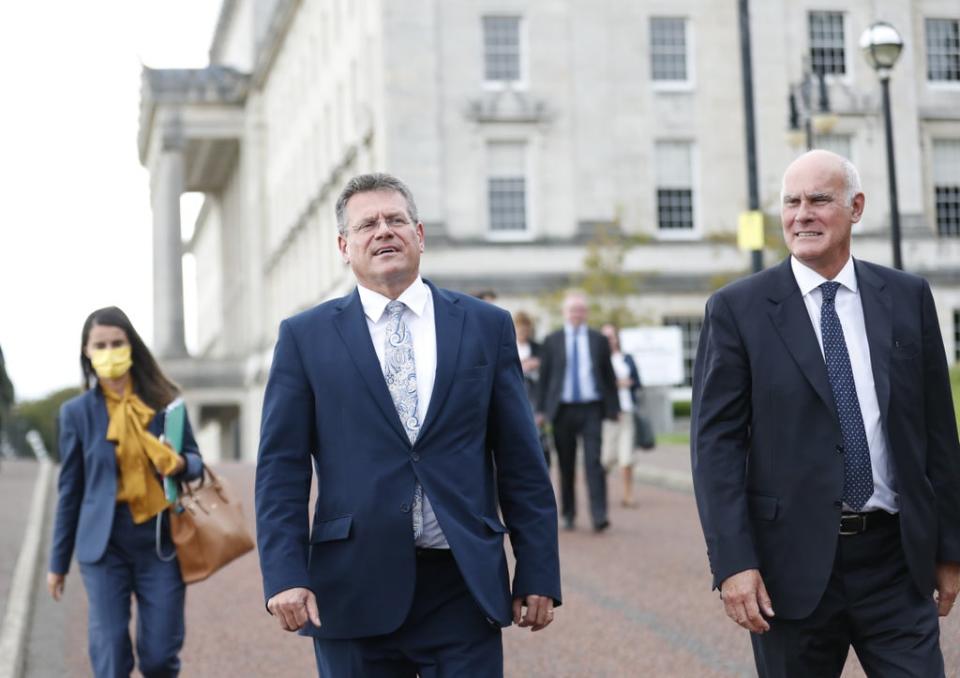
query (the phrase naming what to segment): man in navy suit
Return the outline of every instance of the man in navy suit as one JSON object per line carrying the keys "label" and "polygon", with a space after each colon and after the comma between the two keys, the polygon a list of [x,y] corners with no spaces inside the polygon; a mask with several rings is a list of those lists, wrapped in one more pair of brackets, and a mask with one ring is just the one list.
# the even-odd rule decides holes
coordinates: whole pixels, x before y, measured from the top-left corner
{"label": "man in navy suit", "polygon": [[695,369],[691,436],[694,485],[712,571],[728,617],[750,631],[759,676],[840,676],[851,644],[869,676],[944,676],[937,615],[948,615],[960,587],[960,453],[943,342],[929,285],[923,278],[851,258],[851,226],[860,220],[865,201],[857,171],[849,161],[826,151],[811,151],[794,161],[783,176],[782,227],[791,256],[781,264],[723,288],[708,300]]}
{"label": "man in navy suit", "polygon": [[617,421],[620,415],[620,407],[608,340],[599,332],[587,327],[588,305],[584,292],[572,290],[565,295],[563,303],[564,326],[546,337],[543,343],[537,409],[539,420],[552,422],[560,475],[561,505],[566,530],[575,529],[576,509],[575,481],[576,471],[577,439],[582,438],[585,477],[587,482],[591,518],[594,531],[601,532],[609,528],[606,471],[602,464],[602,424],[605,419]]}
{"label": "man in navy suit", "polygon": [[[540,631],[551,623],[560,595],[556,505],[523,383],[512,321],[508,312],[465,295],[437,288],[418,274],[425,236],[411,192],[400,180],[385,174],[367,174],[350,180],[336,205],[339,251],[358,279],[358,288],[349,296],[325,303],[282,322],[264,400],[256,486],[257,531],[267,607],[284,629],[313,636],[319,672],[324,676],[503,676],[500,628],[514,623]],[[312,461],[319,489],[311,529],[307,528]],[[516,563],[511,587],[503,543],[509,533]]]}

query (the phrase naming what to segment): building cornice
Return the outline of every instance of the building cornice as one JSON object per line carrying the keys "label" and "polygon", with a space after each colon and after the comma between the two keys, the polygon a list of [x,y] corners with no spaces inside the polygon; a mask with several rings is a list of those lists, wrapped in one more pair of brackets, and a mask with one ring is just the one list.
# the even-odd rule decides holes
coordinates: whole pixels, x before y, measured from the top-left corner
{"label": "building cornice", "polygon": [[255,48],[255,61],[252,79],[255,87],[261,87],[269,75],[278,54],[294,17],[301,4],[302,0],[278,0],[268,22],[267,28]]}
{"label": "building cornice", "polygon": [[161,106],[204,105],[241,105],[245,103],[249,86],[250,76],[227,66],[213,65],[200,69],[155,69],[144,66],[141,77],[140,123],[138,134],[138,146],[141,163],[145,163],[154,127],[154,120],[157,109]]}
{"label": "building cornice", "polygon": [[217,22],[208,52],[208,57],[211,64],[219,63],[220,58],[220,51],[222,48],[234,16],[237,5],[237,0],[222,0]]}

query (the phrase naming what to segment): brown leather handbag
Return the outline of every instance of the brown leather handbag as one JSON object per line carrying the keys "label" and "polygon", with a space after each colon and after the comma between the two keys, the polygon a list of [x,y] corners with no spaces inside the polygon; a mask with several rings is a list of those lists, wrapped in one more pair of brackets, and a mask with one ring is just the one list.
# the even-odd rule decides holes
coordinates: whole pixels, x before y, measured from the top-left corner
{"label": "brown leather handbag", "polygon": [[196,485],[181,484],[180,495],[175,505],[170,509],[171,535],[176,551],[183,580],[188,584],[203,580],[232,561],[253,549],[254,544],[247,528],[240,501],[225,479],[218,476],[205,463],[203,475]]}

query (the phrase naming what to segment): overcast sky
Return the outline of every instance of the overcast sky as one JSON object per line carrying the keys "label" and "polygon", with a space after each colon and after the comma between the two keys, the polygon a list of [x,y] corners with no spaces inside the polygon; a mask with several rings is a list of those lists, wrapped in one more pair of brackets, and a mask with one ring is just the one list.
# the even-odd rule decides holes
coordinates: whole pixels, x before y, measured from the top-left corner
{"label": "overcast sky", "polygon": [[3,66],[3,102],[0,108],[0,342],[19,400],[41,397],[54,390],[79,383],[79,348],[82,322],[93,309],[112,304],[124,309],[148,344],[152,341],[151,219],[147,172],[138,164],[137,141],[141,62],[152,67],[201,67],[207,64],[207,53],[221,0],[49,0],[0,3],[0,62]]}

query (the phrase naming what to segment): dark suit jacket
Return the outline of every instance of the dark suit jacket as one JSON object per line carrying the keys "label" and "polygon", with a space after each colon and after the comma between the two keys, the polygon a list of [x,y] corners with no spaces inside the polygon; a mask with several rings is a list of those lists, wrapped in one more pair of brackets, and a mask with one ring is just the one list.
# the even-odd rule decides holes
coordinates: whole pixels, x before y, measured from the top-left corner
{"label": "dark suit jacket", "polygon": [[[293,587],[307,587],[316,594],[322,626],[318,629],[308,625],[304,633],[327,638],[352,638],[390,633],[401,625],[413,600],[416,565],[410,506],[416,481],[422,484],[467,585],[483,613],[500,626],[510,625],[512,597],[539,593],[560,600],[556,505],[545,462],[526,397],[511,318],[503,309],[429,284],[433,297],[437,343],[436,379],[427,414],[416,442],[411,446],[389,394],[371,339],[358,292],[321,305],[282,322],[265,395],[256,482],[256,507],[258,542],[266,598]],[[504,549],[504,535],[509,532],[517,563],[511,589]],[[311,530],[307,522],[312,463],[319,487]]]}
{"label": "dark suit jacket", "polygon": [[[788,258],[780,265],[726,286],[708,300],[695,369],[691,431],[693,479],[715,585],[737,572],[759,567],[779,618],[804,618],[814,609],[827,585],[837,545],[843,483],[842,435],[823,357]],[[933,591],[936,561],[960,561],[960,453],[944,348],[930,288],[922,278],[858,260],[855,264],[869,345],[871,366],[900,506],[901,542],[913,581],[924,596]]]}
{"label": "dark suit jacket", "polygon": [[[564,380],[567,367],[565,332],[562,328],[547,336],[543,343],[541,361],[537,410],[551,420],[555,418],[561,402]],[[587,333],[594,381],[603,405],[605,418],[616,419],[620,410],[615,377],[612,367],[609,342],[601,333],[588,328]]]}
{"label": "dark suit jacket", "polygon": [[[49,568],[52,573],[67,574],[76,543],[77,560],[82,563],[94,563],[103,556],[111,533],[116,502],[117,477],[116,444],[106,439],[109,418],[104,396],[97,386],[64,403],[60,408],[59,431],[60,460],[59,491]],[[185,424],[182,454],[186,461],[186,466],[180,477],[187,481],[199,478],[203,471],[203,464],[188,417]],[[163,431],[165,411],[160,410],[147,428],[153,434],[159,436]]]}

